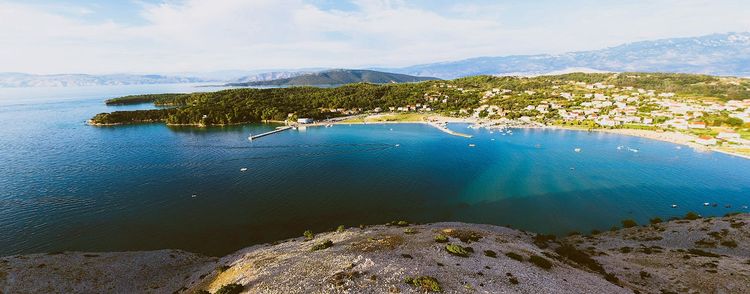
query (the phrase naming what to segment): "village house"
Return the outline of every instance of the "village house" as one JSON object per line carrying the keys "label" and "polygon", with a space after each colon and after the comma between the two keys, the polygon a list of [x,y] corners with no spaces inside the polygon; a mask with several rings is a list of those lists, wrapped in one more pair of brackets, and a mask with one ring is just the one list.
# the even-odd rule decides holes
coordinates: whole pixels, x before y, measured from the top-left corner
{"label": "village house", "polygon": [[717,143],[716,139],[710,136],[704,135],[701,136],[695,140],[695,143],[703,145],[708,146],[716,145]]}
{"label": "village house", "polygon": [[705,129],[706,127],[706,123],[701,121],[700,121],[689,122],[688,127],[690,129]]}

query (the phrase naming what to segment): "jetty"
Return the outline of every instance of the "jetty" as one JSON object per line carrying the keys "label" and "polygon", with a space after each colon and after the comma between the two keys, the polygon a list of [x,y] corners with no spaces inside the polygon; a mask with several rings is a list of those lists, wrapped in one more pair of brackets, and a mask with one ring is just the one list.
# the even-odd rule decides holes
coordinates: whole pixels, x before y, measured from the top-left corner
{"label": "jetty", "polygon": [[252,135],[247,138],[249,139],[247,140],[252,141],[259,138],[277,133],[282,132],[287,130],[292,129],[292,126],[285,126],[283,127],[278,127],[274,130],[255,135]]}
{"label": "jetty", "polygon": [[471,138],[472,136],[467,134],[456,132],[449,129],[444,125],[440,123],[430,121],[426,123],[442,131],[451,135],[463,137],[467,138]]}

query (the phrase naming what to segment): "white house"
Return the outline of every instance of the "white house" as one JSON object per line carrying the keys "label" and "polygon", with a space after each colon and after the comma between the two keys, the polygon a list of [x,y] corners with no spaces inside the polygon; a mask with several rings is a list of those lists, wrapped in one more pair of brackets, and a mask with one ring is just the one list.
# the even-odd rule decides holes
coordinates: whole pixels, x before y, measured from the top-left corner
{"label": "white house", "polygon": [[299,118],[298,117],[297,122],[301,124],[306,124],[313,123],[313,119],[311,118]]}

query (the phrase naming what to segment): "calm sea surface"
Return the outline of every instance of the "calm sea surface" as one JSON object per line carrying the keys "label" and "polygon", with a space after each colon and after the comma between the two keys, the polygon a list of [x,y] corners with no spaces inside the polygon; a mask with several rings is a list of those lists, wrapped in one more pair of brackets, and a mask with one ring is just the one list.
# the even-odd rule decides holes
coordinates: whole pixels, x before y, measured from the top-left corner
{"label": "calm sea surface", "polygon": [[[513,136],[469,129],[463,124],[450,125],[451,129],[476,135],[470,139],[447,135],[431,127],[418,124],[386,125],[338,125],[331,128],[309,128],[305,131],[288,131],[250,142],[247,135],[273,129],[275,125],[253,125],[219,128],[171,128],[161,124],[93,128],[83,123],[98,112],[150,108],[148,104],[107,108],[102,100],[127,94],[208,91],[215,88],[196,88],[190,85],[161,85],[63,88],[0,89],[0,255],[68,250],[111,251],[176,248],[213,255],[225,254],[249,245],[302,235],[303,230],[324,231],[341,224],[352,226],[402,219],[418,222],[459,221],[507,225],[537,232],[564,234],[571,231],[605,230],[628,217],[643,223],[655,216],[666,218],[694,211],[704,215],[720,215],[735,211],[749,211],[742,206],[750,204],[750,161],[717,153],[703,153],[668,143],[618,135],[572,131],[514,130]],[[718,207],[704,207],[703,202],[718,203]]]}

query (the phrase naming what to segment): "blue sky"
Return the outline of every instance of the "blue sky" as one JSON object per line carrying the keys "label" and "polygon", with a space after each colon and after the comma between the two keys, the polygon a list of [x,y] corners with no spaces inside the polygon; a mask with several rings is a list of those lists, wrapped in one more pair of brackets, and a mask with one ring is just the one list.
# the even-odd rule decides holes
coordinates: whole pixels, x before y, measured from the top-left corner
{"label": "blue sky", "polygon": [[0,0],[0,72],[61,73],[112,73],[131,72],[148,73],[195,72],[235,69],[247,70],[280,68],[402,66],[483,56],[549,53],[597,49],[629,42],[661,38],[695,36],[716,33],[750,31],[750,0],[648,0],[610,1],[576,0],[563,1],[541,0],[536,1],[360,0],[133,0],[107,1],[65,0]]}

